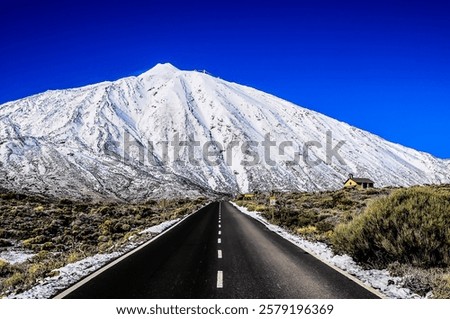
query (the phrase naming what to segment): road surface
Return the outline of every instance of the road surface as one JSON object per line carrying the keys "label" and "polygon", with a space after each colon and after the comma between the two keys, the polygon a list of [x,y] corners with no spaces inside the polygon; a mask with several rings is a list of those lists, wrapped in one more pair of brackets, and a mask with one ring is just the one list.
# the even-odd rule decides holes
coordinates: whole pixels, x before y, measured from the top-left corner
{"label": "road surface", "polygon": [[193,298],[279,298],[301,299],[314,298],[378,298],[374,294],[291,243],[270,231],[259,222],[241,213],[229,203],[225,202],[210,204],[186,219],[149,244],[127,258],[101,273],[80,287],[68,290],[58,297],[71,298]]}

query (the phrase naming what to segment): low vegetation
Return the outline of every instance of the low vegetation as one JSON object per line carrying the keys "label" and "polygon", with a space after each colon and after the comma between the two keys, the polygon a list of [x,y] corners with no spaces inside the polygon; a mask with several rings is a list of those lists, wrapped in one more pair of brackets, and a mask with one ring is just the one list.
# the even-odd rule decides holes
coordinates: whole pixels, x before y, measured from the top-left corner
{"label": "low vegetation", "polygon": [[311,193],[302,192],[296,193],[280,193],[273,195],[276,199],[276,205],[272,206],[269,205],[269,194],[256,194],[252,200],[245,199],[244,196],[237,197],[236,204],[243,206],[252,211],[259,211],[267,219],[276,224],[288,229],[292,232],[305,237],[311,240],[317,240],[331,244],[331,237],[336,226],[352,220],[357,216],[361,214],[371,200],[390,194],[393,189],[369,189],[365,190],[345,189],[325,192]]}
{"label": "low vegetation", "polygon": [[403,278],[403,286],[407,288],[421,296],[430,296],[437,299],[450,299],[450,267],[442,268],[425,268],[415,267],[408,264],[402,264],[398,262],[395,262],[388,265],[387,268],[392,276],[398,276]]}
{"label": "low vegetation", "polygon": [[403,189],[395,191],[389,196],[370,203],[365,212],[350,222],[338,226],[335,230],[332,242],[336,251],[349,254],[358,261],[379,267],[385,267],[389,264],[395,262],[425,268],[450,266],[450,189],[444,188],[420,187],[415,187],[408,189]]}
{"label": "low vegetation", "polygon": [[440,186],[420,186],[402,189],[394,189],[390,188],[358,190],[354,189],[344,189],[332,192],[308,193],[288,193],[276,194],[277,202],[275,206],[269,206],[269,194],[257,194],[250,200],[241,197],[236,200],[237,204],[259,212],[268,220],[310,240],[326,242],[336,253],[349,255],[366,268],[388,268],[393,275],[400,275],[405,278],[405,286],[422,296],[431,295],[436,298],[450,298],[450,185]]}
{"label": "low vegetation", "polygon": [[[276,205],[269,205],[271,194],[256,194],[250,199],[241,196],[236,199],[236,203],[253,211],[258,211],[268,220],[310,240],[324,242],[330,245],[336,253],[351,255],[357,262],[368,268],[387,268],[392,275],[404,277],[404,286],[422,296],[431,296],[435,298],[450,298],[450,185],[426,186],[396,189],[392,188],[358,190],[354,189],[344,189],[336,191],[311,193],[275,193]],[[134,240],[139,241],[146,239],[139,233],[144,229],[192,212],[207,201],[202,198],[194,201],[185,199],[153,201],[138,204],[92,203],[73,202],[69,200],[58,200],[37,196],[30,196],[0,191],[0,249],[23,249],[35,253],[31,260],[18,264],[13,264],[0,260],[0,296],[24,291],[46,277],[58,275],[56,269],[94,254],[114,251]]]}
{"label": "low vegetation", "polygon": [[69,200],[54,200],[49,198],[37,196],[30,196],[8,192],[0,192],[0,249],[21,249],[34,253],[32,259],[24,263],[12,265],[0,259],[0,296],[16,293],[26,290],[45,277],[57,275],[55,270],[65,265],[96,254],[116,251],[131,241],[142,241],[152,234],[139,234],[142,230],[168,220],[174,219],[192,212],[207,202],[205,198],[200,198],[196,200],[186,199],[151,201],[139,204],[91,203],[73,202]]}

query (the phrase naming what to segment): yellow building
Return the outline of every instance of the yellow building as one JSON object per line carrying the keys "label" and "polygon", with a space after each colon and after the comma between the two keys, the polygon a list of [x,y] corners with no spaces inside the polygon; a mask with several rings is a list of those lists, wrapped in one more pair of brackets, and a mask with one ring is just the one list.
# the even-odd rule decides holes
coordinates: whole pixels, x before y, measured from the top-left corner
{"label": "yellow building", "polygon": [[367,178],[356,178],[352,176],[354,175],[350,175],[346,182],[344,183],[344,187],[357,188],[361,189],[372,188],[374,187],[374,181],[371,180]]}

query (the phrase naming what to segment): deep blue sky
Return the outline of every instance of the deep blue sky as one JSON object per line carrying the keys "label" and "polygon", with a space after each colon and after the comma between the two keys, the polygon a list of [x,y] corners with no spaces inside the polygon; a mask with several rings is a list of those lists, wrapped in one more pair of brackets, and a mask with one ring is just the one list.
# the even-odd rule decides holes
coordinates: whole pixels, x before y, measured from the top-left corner
{"label": "deep blue sky", "polygon": [[450,158],[450,1],[325,1],[320,0],[296,1],[248,1],[244,4],[231,1],[196,2],[112,0],[108,2],[0,0],[0,103],[20,98],[49,89],[69,88],[141,73],[159,62],[169,62],[181,69],[204,69],[221,78],[257,88],[377,134],[389,140],[424,151],[443,158]]}

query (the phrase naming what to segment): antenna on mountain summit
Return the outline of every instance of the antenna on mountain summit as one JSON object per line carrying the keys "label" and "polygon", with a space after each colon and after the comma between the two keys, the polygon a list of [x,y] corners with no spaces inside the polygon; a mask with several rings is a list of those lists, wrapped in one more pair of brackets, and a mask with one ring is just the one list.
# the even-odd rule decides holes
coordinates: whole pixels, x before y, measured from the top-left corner
{"label": "antenna on mountain summit", "polygon": [[205,69],[204,69],[200,71],[201,73],[206,74],[212,76],[214,75],[212,74]]}
{"label": "antenna on mountain summit", "polygon": [[205,69],[201,70],[194,69],[194,71],[205,74],[212,76],[214,76],[213,74],[209,72]]}

